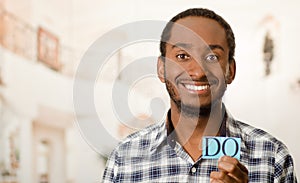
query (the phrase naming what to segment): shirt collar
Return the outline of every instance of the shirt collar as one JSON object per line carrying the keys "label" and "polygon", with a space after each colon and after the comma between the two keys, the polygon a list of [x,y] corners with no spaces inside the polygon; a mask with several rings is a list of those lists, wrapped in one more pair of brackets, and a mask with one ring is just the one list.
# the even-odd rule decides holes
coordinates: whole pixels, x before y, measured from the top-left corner
{"label": "shirt collar", "polygon": [[[160,151],[161,148],[165,147],[165,145],[169,145],[173,150],[176,144],[176,139],[174,136],[169,134],[174,134],[176,133],[171,133],[174,129],[173,123],[169,124],[168,123],[168,118],[169,120],[171,114],[169,109],[167,116],[166,120],[165,120],[158,124],[158,132],[156,136],[155,141],[156,142],[151,149],[152,152],[156,152]],[[220,128],[220,132],[221,136],[227,137],[231,137],[231,136],[243,139],[242,135],[242,131],[231,114],[225,107],[223,104],[225,111],[225,112],[223,120]],[[244,143],[242,139],[241,147],[242,151],[246,151],[247,150],[245,142]]]}
{"label": "shirt collar", "polygon": [[[175,147],[177,139],[176,138],[176,133],[171,133],[174,132],[174,127],[171,118],[171,110],[169,110],[167,114],[166,125],[166,134],[167,134],[166,138],[166,142],[173,148]],[[227,126],[226,128],[227,121],[232,120],[230,119],[229,119],[227,110],[226,109],[224,103],[222,106],[224,110],[223,120],[220,127],[219,132],[220,136],[225,137],[227,134]],[[231,117],[230,114],[229,116]]]}

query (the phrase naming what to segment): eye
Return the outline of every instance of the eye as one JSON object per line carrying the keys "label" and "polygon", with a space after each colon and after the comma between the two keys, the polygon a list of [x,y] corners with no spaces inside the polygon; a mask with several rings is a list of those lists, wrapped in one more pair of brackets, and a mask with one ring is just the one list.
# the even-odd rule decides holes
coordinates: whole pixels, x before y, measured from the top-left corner
{"label": "eye", "polygon": [[214,54],[210,54],[206,56],[205,59],[207,62],[218,62],[218,56]]}
{"label": "eye", "polygon": [[183,53],[181,54],[177,54],[176,56],[177,60],[182,61],[191,59],[189,58],[191,57],[187,54]]}

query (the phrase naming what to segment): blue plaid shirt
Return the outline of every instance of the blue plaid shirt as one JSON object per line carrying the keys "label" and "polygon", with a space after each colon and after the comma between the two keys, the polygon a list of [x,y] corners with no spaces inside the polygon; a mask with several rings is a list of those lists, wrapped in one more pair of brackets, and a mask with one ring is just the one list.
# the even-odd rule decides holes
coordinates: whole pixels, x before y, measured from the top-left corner
{"label": "blue plaid shirt", "polygon": [[[213,159],[203,159],[200,157],[195,163],[179,143],[168,138],[168,132],[166,122],[164,121],[150,126],[138,132],[131,135],[118,145],[112,153],[107,163],[103,178],[103,183],[118,182],[128,183],[137,182],[201,182],[205,183],[210,181],[210,173],[213,171],[218,171],[217,164],[217,160]],[[225,132],[226,136],[242,138],[240,162],[247,167],[249,174],[249,182],[271,183],[276,182],[296,183],[297,181],[292,158],[284,144],[269,134],[264,131],[245,124],[234,119],[226,112],[227,117],[222,126]]]}

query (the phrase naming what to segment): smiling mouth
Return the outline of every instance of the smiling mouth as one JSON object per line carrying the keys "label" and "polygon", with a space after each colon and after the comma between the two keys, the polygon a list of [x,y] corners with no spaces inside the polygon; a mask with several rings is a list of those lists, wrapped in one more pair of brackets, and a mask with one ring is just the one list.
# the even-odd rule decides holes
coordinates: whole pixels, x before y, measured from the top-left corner
{"label": "smiling mouth", "polygon": [[210,85],[206,84],[205,85],[201,85],[187,84],[183,84],[184,87],[189,90],[194,91],[203,91],[209,89]]}
{"label": "smiling mouth", "polygon": [[209,87],[209,85],[202,85],[198,86],[194,85],[187,84],[183,85],[189,90],[196,90],[194,91],[207,90]]}

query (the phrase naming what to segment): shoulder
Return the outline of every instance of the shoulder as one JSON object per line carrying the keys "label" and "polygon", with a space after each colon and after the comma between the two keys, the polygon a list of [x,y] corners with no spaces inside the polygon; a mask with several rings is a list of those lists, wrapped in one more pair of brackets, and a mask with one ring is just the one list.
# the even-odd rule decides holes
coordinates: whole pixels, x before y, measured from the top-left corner
{"label": "shoulder", "polygon": [[151,125],[132,134],[127,137],[122,141],[117,146],[114,151],[118,152],[119,156],[125,155],[129,155],[130,153],[130,156],[140,155],[144,153],[148,153],[148,151],[150,151],[156,148],[166,135],[165,126],[165,122],[160,122]]}
{"label": "shoulder", "polygon": [[239,135],[239,134],[246,139],[257,140],[265,140],[277,142],[278,140],[273,136],[267,132],[259,128],[257,128],[246,123],[236,120],[231,120],[229,126],[230,133],[233,135]]}
{"label": "shoulder", "polygon": [[273,172],[274,182],[297,182],[295,174],[293,158],[292,157],[284,143],[265,131],[242,122],[234,120],[231,120],[229,126],[230,135],[237,137],[240,137],[242,141],[241,146],[241,150],[243,158],[243,162],[248,165],[248,169],[250,170],[250,175],[253,170],[262,172],[261,177],[264,172]]}
{"label": "shoulder", "polygon": [[240,137],[244,143],[245,147],[251,152],[260,156],[265,155],[270,155],[274,156],[277,155],[284,156],[289,154],[288,150],[285,144],[281,141],[269,133],[264,130],[257,128],[243,122],[236,120],[231,120],[228,129],[229,127],[229,133],[233,136]]}

